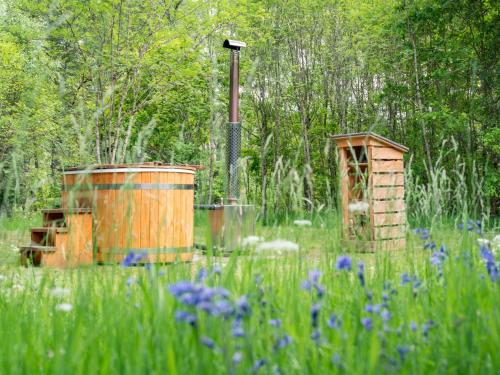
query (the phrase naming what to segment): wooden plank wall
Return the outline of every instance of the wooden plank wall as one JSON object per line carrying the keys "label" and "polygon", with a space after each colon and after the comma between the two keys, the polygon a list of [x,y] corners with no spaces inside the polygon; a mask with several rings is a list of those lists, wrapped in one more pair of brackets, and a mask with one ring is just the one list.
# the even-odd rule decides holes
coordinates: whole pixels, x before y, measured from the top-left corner
{"label": "wooden plank wall", "polygon": [[404,173],[403,152],[389,147],[371,146],[371,160],[370,162],[372,175],[371,178],[371,204],[372,210],[371,221],[373,229],[373,240],[387,242],[387,244],[382,243],[380,247],[404,247],[404,242],[406,231],[406,217],[404,195]]}

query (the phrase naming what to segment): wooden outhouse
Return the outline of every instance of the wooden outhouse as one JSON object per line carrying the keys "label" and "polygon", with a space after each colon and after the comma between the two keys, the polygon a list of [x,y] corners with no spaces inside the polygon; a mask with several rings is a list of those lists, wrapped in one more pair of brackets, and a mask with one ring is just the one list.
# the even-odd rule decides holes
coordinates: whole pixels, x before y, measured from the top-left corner
{"label": "wooden outhouse", "polygon": [[377,248],[390,249],[404,249],[405,245],[406,225],[406,217],[404,195],[404,167],[403,154],[408,151],[407,147],[371,132],[334,135],[339,153],[340,167],[340,185],[342,220],[342,237],[347,244],[359,250],[372,251]]}

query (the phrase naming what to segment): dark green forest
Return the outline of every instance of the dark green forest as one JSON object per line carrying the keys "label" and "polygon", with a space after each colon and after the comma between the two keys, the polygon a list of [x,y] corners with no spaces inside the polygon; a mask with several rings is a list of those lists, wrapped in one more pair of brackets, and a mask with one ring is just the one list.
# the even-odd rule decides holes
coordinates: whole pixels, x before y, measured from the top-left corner
{"label": "dark green forest", "polygon": [[338,188],[336,149],[329,136],[340,133],[373,131],[410,147],[407,157],[407,210],[433,216],[466,211],[484,215],[498,215],[500,196],[500,151],[498,54],[500,37],[499,1],[495,0],[315,0],[221,1],[205,0],[0,0],[0,205],[3,213],[31,212],[58,202],[62,168],[81,164],[156,161],[205,165],[197,177],[197,202],[219,202],[224,195],[224,127],[227,120],[229,54],[221,45],[226,37],[245,41],[248,46],[241,53],[242,182],[245,200],[258,204],[263,215],[307,210],[317,211],[335,209]]}

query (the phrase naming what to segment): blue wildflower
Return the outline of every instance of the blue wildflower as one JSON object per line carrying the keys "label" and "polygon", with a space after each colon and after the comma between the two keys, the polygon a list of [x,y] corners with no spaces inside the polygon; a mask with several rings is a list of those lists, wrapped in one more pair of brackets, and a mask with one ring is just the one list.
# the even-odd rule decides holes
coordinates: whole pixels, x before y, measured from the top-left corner
{"label": "blue wildflower", "polygon": [[350,257],[346,256],[339,256],[337,259],[336,265],[336,269],[339,270],[343,270],[350,271],[352,267],[352,262]]}
{"label": "blue wildflower", "polygon": [[145,257],[146,257],[147,253],[143,252],[137,253],[133,251],[130,251],[125,257],[122,262],[121,265],[124,267],[129,267],[136,264]]}
{"label": "blue wildflower", "polygon": [[255,373],[261,368],[266,365],[267,361],[264,359],[259,359],[255,361],[252,367],[252,372]]}
{"label": "blue wildflower", "polygon": [[279,319],[271,319],[268,321],[269,325],[270,325],[276,328],[277,328],[281,327],[282,323],[283,322]]}
{"label": "blue wildflower", "polygon": [[240,363],[242,359],[242,353],[238,351],[233,354],[232,359],[233,364],[236,365]]}
{"label": "blue wildflower", "polygon": [[260,274],[256,274],[258,275],[255,275],[254,281],[256,285],[258,285],[262,283],[262,276]]}
{"label": "blue wildflower", "polygon": [[480,250],[481,256],[485,262],[486,268],[491,280],[495,283],[499,278],[499,271],[493,254],[487,245],[483,244],[480,245]]}
{"label": "blue wildflower", "polygon": [[207,278],[208,274],[207,270],[203,267],[201,267],[198,272],[195,279],[198,283],[202,282]]}
{"label": "blue wildflower", "polygon": [[423,336],[426,338],[428,337],[428,334],[431,327],[434,326],[434,322],[431,320],[429,320],[429,321],[423,324],[422,329]]}
{"label": "blue wildflower", "polygon": [[214,348],[215,346],[215,342],[211,339],[209,337],[203,336],[200,338],[200,342],[204,345],[209,348]]}
{"label": "blue wildflower", "polygon": [[236,338],[243,337],[245,336],[245,332],[243,328],[241,319],[235,319],[232,324],[231,333],[232,331],[232,336]]}
{"label": "blue wildflower", "polygon": [[368,317],[364,317],[366,318],[362,318],[361,321],[362,324],[367,331],[370,331],[372,329],[373,325],[372,318]]}
{"label": "blue wildflower", "polygon": [[307,291],[311,291],[313,287],[316,289],[317,294],[318,298],[322,298],[325,292],[325,288],[321,285],[319,284],[319,280],[321,276],[321,272],[318,270],[311,270],[308,274],[308,279],[304,280],[301,284],[301,288]]}
{"label": "blue wildflower", "polygon": [[410,324],[410,327],[413,332],[417,332],[416,331],[418,327],[416,323],[412,321]]}
{"label": "blue wildflower", "polygon": [[424,244],[424,249],[428,249],[432,250],[436,248],[436,245],[434,241],[430,241]]}
{"label": "blue wildflower", "polygon": [[311,335],[311,339],[317,344],[321,343],[320,342],[321,337],[321,333],[319,329],[314,329]]}
{"label": "blue wildflower", "polygon": [[369,313],[373,313],[374,311],[374,306],[372,304],[369,304],[365,305],[365,311]]}
{"label": "blue wildflower", "polygon": [[331,314],[330,317],[327,322],[328,327],[332,328],[333,329],[339,328],[341,324],[340,320],[337,316],[336,314]]}
{"label": "blue wildflower", "polygon": [[412,282],[412,277],[410,277],[407,273],[403,273],[401,276],[401,281],[400,285],[402,285],[402,286],[408,283]]}
{"label": "blue wildflower", "polygon": [[213,266],[211,271],[213,275],[221,275],[222,271],[221,267],[219,265],[215,265]]}
{"label": "blue wildflower", "polygon": [[292,338],[288,335],[284,334],[282,337],[278,338],[274,345],[275,350],[277,349],[281,349],[285,347],[291,343],[292,342]]}
{"label": "blue wildflower", "polygon": [[246,295],[242,295],[236,302],[236,306],[238,313],[239,316],[247,316],[251,314],[251,308]]}
{"label": "blue wildflower", "polygon": [[409,351],[409,348],[405,346],[402,346],[398,345],[397,348],[398,353],[402,362],[405,360],[406,356]]}
{"label": "blue wildflower", "polygon": [[312,327],[317,328],[318,324],[318,320],[319,314],[321,308],[321,304],[317,303],[313,305],[311,309],[311,323]]}
{"label": "blue wildflower", "polygon": [[430,237],[430,233],[429,229],[423,228],[416,228],[412,231],[416,234],[420,236],[418,237],[422,240],[426,240]]}
{"label": "blue wildflower", "polygon": [[364,263],[362,262],[358,262],[357,267],[358,265],[358,270],[357,275],[360,281],[362,287],[366,286],[365,285],[364,270]]}
{"label": "blue wildflower", "polygon": [[367,291],[369,292],[366,292],[366,296],[369,301],[371,301],[373,298],[373,293],[371,291]]}
{"label": "blue wildflower", "polygon": [[390,320],[391,316],[390,312],[386,309],[382,310],[382,311],[380,315],[383,321],[386,322],[389,320]]}
{"label": "blue wildflower", "polygon": [[196,315],[185,311],[179,310],[177,310],[175,314],[175,320],[179,322],[185,322],[189,324],[195,328],[196,324],[197,319]]}

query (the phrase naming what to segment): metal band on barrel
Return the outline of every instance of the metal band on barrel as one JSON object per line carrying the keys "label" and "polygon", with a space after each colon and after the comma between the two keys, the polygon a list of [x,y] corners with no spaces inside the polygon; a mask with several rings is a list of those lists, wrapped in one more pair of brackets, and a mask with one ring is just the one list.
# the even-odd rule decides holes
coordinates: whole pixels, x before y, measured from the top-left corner
{"label": "metal band on barrel", "polygon": [[64,185],[63,190],[67,191],[72,189],[79,190],[89,190],[87,191],[96,190],[194,190],[194,184],[172,184],[160,183],[152,184],[142,183],[140,184],[80,184]]}

